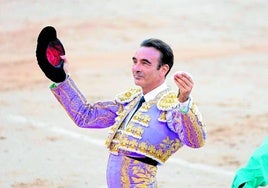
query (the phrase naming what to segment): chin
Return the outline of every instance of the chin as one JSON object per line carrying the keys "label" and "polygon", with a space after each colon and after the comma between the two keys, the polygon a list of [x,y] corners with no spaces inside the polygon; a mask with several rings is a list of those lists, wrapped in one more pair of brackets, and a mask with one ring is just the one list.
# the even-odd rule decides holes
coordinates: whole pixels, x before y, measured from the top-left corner
{"label": "chin", "polygon": [[140,86],[140,88],[142,84],[141,84],[139,80],[134,80],[134,82],[136,86]]}

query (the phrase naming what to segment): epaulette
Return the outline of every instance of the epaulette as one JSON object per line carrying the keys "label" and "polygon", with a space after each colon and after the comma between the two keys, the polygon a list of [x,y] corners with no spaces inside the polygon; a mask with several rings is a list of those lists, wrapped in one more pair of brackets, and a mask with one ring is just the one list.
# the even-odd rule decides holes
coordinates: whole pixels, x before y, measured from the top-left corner
{"label": "epaulette", "polygon": [[116,95],[115,99],[118,103],[125,104],[123,103],[128,103],[141,94],[142,92],[141,88],[134,87],[136,88],[130,88],[128,91],[120,93],[121,94]]}
{"label": "epaulette", "polygon": [[166,93],[159,99],[159,101],[157,103],[157,107],[159,110],[166,111],[171,109],[177,106],[178,104],[179,106],[179,102],[177,97],[177,93],[173,92],[174,91],[170,91]]}

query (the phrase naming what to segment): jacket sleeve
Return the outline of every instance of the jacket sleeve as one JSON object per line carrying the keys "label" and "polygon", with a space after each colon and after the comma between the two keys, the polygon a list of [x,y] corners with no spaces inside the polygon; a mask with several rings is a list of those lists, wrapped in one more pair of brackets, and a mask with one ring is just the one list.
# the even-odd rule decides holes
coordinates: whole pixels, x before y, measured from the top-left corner
{"label": "jacket sleeve", "polygon": [[69,77],[63,82],[56,87],[50,86],[52,92],[57,99],[77,126],[84,128],[105,128],[113,125],[117,116],[116,112],[118,111],[120,105],[114,101],[100,102],[96,103],[92,105],[87,103],[86,99],[83,95],[79,90],[72,79]]}
{"label": "jacket sleeve", "polygon": [[190,103],[189,105],[189,109],[187,113],[183,113],[179,108],[176,108],[167,113],[167,122],[170,129],[178,134],[179,139],[183,142],[182,143],[190,147],[194,148],[198,148],[203,146],[205,142],[206,136],[205,126],[203,122],[202,123],[202,118],[200,112],[199,112],[197,107],[194,103]]}

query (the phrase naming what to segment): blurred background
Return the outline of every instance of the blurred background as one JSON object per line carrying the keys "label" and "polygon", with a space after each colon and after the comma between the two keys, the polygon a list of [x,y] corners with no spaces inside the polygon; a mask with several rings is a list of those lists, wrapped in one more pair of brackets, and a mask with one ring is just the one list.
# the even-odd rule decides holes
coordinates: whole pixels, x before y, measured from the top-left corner
{"label": "blurred background", "polygon": [[176,90],[171,76],[177,71],[187,71],[193,75],[195,85],[192,95],[202,114],[207,127],[207,143],[202,149],[181,148],[165,165],[159,167],[158,181],[159,187],[167,188],[176,187],[230,187],[235,171],[246,163],[250,155],[261,143],[267,135],[268,129],[267,87],[268,83],[268,0],[199,0],[161,0],[153,1],[93,0],[60,1],[0,0],[0,123],[0,158],[1,162],[0,179],[0,187],[24,188],[29,187],[106,187],[105,173],[108,152],[104,146],[107,130],[80,129],[76,127],[52,95],[48,87],[51,83],[43,74],[36,63],[35,52],[37,36],[43,27],[51,25],[57,29],[58,37],[64,44],[71,75],[90,103],[106,100],[113,100],[116,94],[133,86],[131,71],[132,57],[142,41],[147,38],[158,38],[170,44],[175,54],[175,64],[167,79],[168,84]]}

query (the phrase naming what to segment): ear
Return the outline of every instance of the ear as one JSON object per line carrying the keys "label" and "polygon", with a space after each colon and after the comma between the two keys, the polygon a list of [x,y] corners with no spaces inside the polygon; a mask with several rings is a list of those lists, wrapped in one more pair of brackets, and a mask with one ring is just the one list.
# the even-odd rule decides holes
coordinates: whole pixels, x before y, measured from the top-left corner
{"label": "ear", "polygon": [[165,64],[161,66],[161,71],[163,74],[165,76],[169,70],[169,65],[167,64]]}

